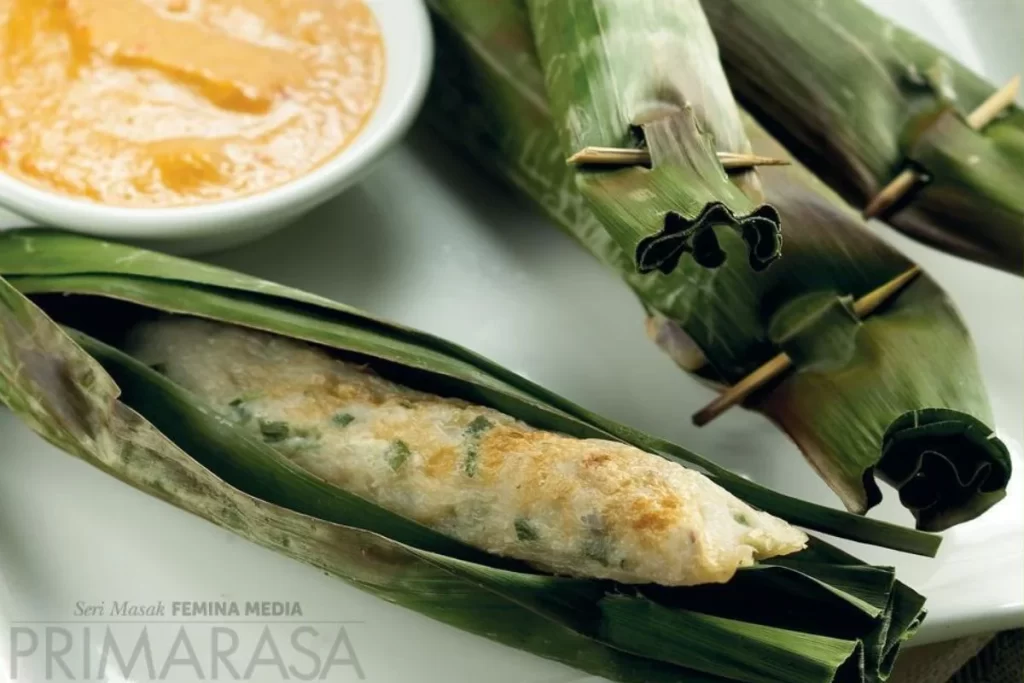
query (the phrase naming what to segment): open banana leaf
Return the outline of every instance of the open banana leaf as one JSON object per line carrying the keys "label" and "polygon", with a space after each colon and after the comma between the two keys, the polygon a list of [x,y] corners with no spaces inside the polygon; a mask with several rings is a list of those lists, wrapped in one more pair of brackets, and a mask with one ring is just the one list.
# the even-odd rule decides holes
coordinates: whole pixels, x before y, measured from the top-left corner
{"label": "open banana leaf", "polygon": [[309,294],[209,266],[79,236],[34,230],[0,235],[0,398],[45,439],[123,481],[265,546],[322,569],[376,595],[462,629],[617,681],[872,681],[885,679],[899,648],[923,618],[923,598],[895,580],[893,569],[869,566],[815,538],[801,553],[744,569],[728,584],[679,589],[550,576],[465,546],[314,477],[173,382],[120,350],[128,329],[161,312],[187,314],[260,329],[330,347],[412,387],[492,406],[537,426],[579,436],[622,440],[676,461],[704,467],[715,480],[770,512],[839,535],[921,553],[934,553],[937,537],[825,509],[773,493],[726,471],[680,447],[605,420],[456,345]]}
{"label": "open banana leaf", "polygon": [[761,271],[780,255],[779,214],[764,203],[754,171],[738,173],[731,183],[715,152],[750,153],[750,146],[719,60],[716,45],[698,0],[673,0],[639,3],[634,0],[528,0],[527,5],[545,77],[547,93],[566,157],[589,147],[647,148],[652,166],[582,167],[576,171],[576,186],[609,233],[627,254],[631,254],[640,272],[670,272],[687,252],[700,265],[717,268],[725,258],[714,232],[715,225],[734,230],[747,241],[750,267]]}
{"label": "open banana leaf", "polygon": [[855,206],[862,208],[905,167],[924,173],[928,179],[882,217],[909,236],[950,253],[1019,275],[1024,274],[1024,133],[1024,110],[1012,104],[1004,115],[980,131],[973,130],[964,118],[995,91],[993,86],[937,48],[872,11],[859,0],[706,0],[703,5],[720,45],[729,80],[743,104],[804,163]]}
{"label": "open banana leaf", "polygon": [[[939,530],[980,514],[1004,497],[1011,467],[1008,452],[989,427],[992,419],[971,339],[950,300],[932,279],[921,275],[868,320],[858,321],[849,310],[850,297],[859,297],[907,270],[912,263],[873,235],[839,199],[799,165],[764,168],[759,173],[767,197],[783,217],[787,255],[761,274],[753,272],[741,258],[745,247],[737,234],[722,232],[719,243],[729,258],[714,271],[684,259],[673,273],[637,274],[630,258],[604,228],[576,188],[574,176],[561,157],[523,0],[482,3],[457,0],[433,0],[438,61],[426,111],[442,135],[520,188],[591,253],[622,276],[648,309],[650,335],[685,369],[710,382],[735,383],[784,349],[793,358],[796,369],[751,397],[747,405],[765,414],[786,432],[850,510],[863,513],[882,499],[876,476],[899,489],[900,498],[922,529]],[[756,154],[777,157],[787,152],[747,116],[746,131]],[[444,125],[460,119],[458,131]]]}

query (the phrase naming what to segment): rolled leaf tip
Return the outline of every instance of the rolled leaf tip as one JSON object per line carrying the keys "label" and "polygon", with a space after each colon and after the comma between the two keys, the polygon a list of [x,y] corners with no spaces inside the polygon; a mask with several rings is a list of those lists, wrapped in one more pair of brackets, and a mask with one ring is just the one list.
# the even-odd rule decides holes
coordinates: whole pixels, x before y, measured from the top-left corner
{"label": "rolled leaf tip", "polygon": [[901,503],[911,511],[917,521],[917,529],[938,532],[977,517],[1004,498],[1012,470],[1010,455],[1006,445],[983,423],[974,417],[956,410],[934,408],[906,412],[893,422],[883,437],[882,455],[877,466],[878,476],[898,489]]}

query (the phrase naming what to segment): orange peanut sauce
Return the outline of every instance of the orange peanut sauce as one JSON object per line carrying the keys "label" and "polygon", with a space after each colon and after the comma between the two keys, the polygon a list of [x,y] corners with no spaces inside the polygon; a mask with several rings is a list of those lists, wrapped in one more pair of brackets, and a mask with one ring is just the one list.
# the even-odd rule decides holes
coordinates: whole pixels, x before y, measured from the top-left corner
{"label": "orange peanut sauce", "polygon": [[338,153],[360,133],[378,103],[385,75],[384,43],[372,12],[361,0],[0,0],[0,170],[42,188],[107,204],[138,207],[175,206],[223,200],[264,191],[308,173]]}

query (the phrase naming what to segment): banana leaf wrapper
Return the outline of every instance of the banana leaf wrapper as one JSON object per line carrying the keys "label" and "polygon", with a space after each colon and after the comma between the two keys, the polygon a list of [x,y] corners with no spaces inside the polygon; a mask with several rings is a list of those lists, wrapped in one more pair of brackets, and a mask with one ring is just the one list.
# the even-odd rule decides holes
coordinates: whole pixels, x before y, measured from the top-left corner
{"label": "banana leaf wrapper", "polygon": [[995,91],[993,86],[937,48],[881,16],[857,0],[706,0],[703,4],[719,44],[729,80],[741,102],[807,166],[857,208],[862,208],[905,167],[914,168],[929,179],[882,217],[908,236],[955,255],[1020,275],[1024,274],[1024,137],[1024,110],[1012,104],[1004,115],[980,131],[973,131],[964,118]]}
{"label": "banana leaf wrapper", "polygon": [[764,203],[754,171],[736,175],[732,183],[717,159],[716,151],[749,153],[750,146],[718,57],[717,47],[698,0],[637,3],[633,0],[529,0],[527,4],[552,112],[566,157],[586,147],[647,147],[652,165],[613,169],[594,167],[576,170],[576,186],[617,244],[634,259],[638,272],[672,271],[685,253],[705,268],[719,267],[726,256],[715,235],[715,228],[735,230],[747,243],[749,265],[761,271],[780,255],[781,239],[778,213]]}
{"label": "banana leaf wrapper", "polygon": [[171,381],[118,349],[130,327],[156,314],[181,313],[232,323],[324,345],[371,365],[375,371],[414,387],[495,407],[540,427],[580,436],[617,439],[703,470],[747,499],[833,533],[933,554],[938,537],[822,508],[763,489],[682,448],[599,417],[458,346],[318,297],[222,269],[79,236],[37,230],[0,235],[0,398],[46,440],[131,485],[260,544],[335,575],[371,593],[451,625],[612,680],[641,683],[659,681],[883,681],[901,645],[923,619],[923,597],[896,580],[892,568],[869,566],[815,538],[798,554],[744,569],[728,584],[679,589],[552,576],[482,553],[314,477]]}
{"label": "banana leaf wrapper", "polygon": [[[922,529],[939,530],[977,516],[1003,498],[1012,467],[1006,447],[993,435],[991,413],[972,342],[950,299],[924,274],[866,320],[860,321],[850,311],[850,302],[909,269],[911,262],[871,234],[841,200],[799,165],[763,168],[759,175],[767,197],[783,216],[787,255],[766,271],[756,274],[742,261],[743,241],[731,232],[719,235],[723,250],[734,257],[713,271],[684,260],[674,272],[638,275],[628,254],[610,237],[575,186],[574,177],[558,153],[557,134],[543,95],[543,76],[535,55],[525,8],[518,0],[482,4],[457,0],[433,0],[438,61],[426,113],[442,136],[531,197],[559,226],[625,279],[649,313],[648,333],[683,368],[712,383],[735,383],[784,349],[792,357],[796,369],[750,397],[746,405],[761,412],[786,432],[850,511],[863,513],[882,500],[876,477],[894,486]],[[748,116],[743,121],[756,154],[787,157],[786,151]],[[453,119],[462,121],[456,132],[444,124]]]}

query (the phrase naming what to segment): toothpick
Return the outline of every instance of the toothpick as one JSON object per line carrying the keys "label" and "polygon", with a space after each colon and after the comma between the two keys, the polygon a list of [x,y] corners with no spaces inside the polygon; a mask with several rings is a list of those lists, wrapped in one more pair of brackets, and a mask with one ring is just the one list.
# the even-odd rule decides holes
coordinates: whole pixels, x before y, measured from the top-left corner
{"label": "toothpick", "polygon": [[730,170],[735,170],[746,169],[761,166],[782,166],[791,164],[790,160],[751,154],[746,154],[722,152],[718,152],[717,157],[725,169]]}
{"label": "toothpick", "polygon": [[883,304],[892,298],[921,273],[919,265],[914,265],[906,271],[856,300],[853,305],[853,310],[858,317],[863,319],[872,313]]}
{"label": "toothpick", "polygon": [[[782,352],[723,392],[705,407],[693,415],[692,420],[695,425],[704,426],[738,403],[742,402],[751,394],[792,367],[792,361],[786,353]],[[915,265],[903,273],[856,300],[853,305],[854,312],[860,318],[865,318],[900,291],[910,282],[920,274],[920,267]]]}
{"label": "toothpick", "polygon": [[786,353],[782,352],[723,392],[705,407],[693,415],[692,420],[696,426],[704,426],[716,418],[737,403],[741,402],[754,391],[792,367],[792,361]]}
{"label": "toothpick", "polygon": [[[567,163],[571,165],[610,165],[615,166],[648,165],[652,162],[647,149],[599,147],[590,146],[578,151],[567,159]],[[758,166],[781,165],[790,164],[788,160],[751,154],[720,152],[716,155],[726,170],[747,169]]]}
{"label": "toothpick", "polygon": [[1001,88],[994,93],[965,118],[968,124],[973,130],[979,130],[991,122],[1009,106],[1013,103],[1017,96],[1021,83],[1021,77],[1017,75]]}
{"label": "toothpick", "polygon": [[632,165],[645,165],[651,162],[650,155],[647,149],[604,147],[588,146],[571,155],[566,161],[568,165],[621,165],[625,166]]}
{"label": "toothpick", "polygon": [[[1020,76],[1016,76],[994,93],[965,118],[967,123],[973,130],[979,130],[992,121],[1015,100],[1020,87]],[[867,204],[863,212],[864,218],[871,218],[880,215],[896,203],[914,187],[920,179],[920,175],[912,169],[905,169]]]}

